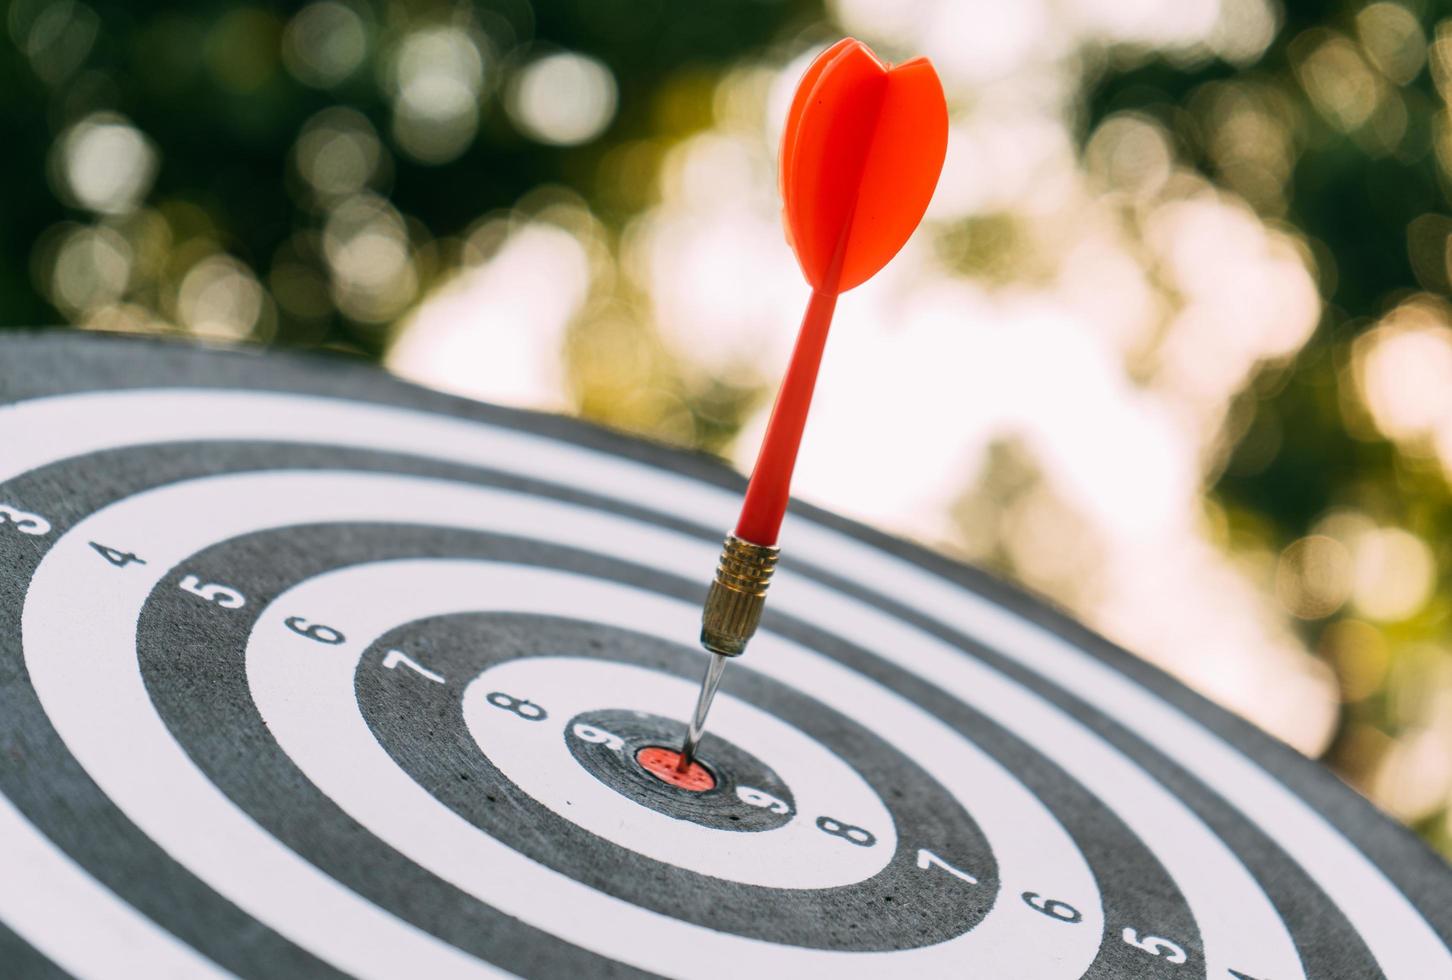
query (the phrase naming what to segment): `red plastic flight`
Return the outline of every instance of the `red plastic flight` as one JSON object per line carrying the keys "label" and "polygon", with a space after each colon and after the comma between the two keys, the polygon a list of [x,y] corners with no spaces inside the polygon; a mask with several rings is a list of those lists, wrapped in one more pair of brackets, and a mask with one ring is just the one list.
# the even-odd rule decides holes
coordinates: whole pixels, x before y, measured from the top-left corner
{"label": "red plastic flight", "polygon": [[780,159],[780,183],[786,231],[812,292],[793,354],[775,404],[734,534],[758,545],[776,545],[789,494],[791,478],[837,296],[869,279],[899,251],[923,216],[940,175],[947,144],[947,112],[942,86],[929,60],[920,57],[891,68],[865,45],[848,37],[825,51],[811,64],[799,84],[784,131]]}

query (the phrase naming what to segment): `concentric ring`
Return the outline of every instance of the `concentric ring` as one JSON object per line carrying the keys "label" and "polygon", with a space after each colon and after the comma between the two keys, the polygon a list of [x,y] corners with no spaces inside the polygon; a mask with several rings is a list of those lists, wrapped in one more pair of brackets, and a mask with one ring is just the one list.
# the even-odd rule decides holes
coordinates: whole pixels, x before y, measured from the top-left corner
{"label": "concentric ring", "polygon": [[[1333,967],[1363,975],[1420,976],[1449,964],[1446,878],[1424,873],[1426,854],[1333,783],[1228,718],[1020,599],[913,552],[917,566],[892,555],[906,550],[815,513],[790,529],[799,565],[777,590],[778,616],[767,625],[784,640],[810,635],[809,648],[837,655],[842,635],[868,639],[866,661],[839,660],[873,681],[907,648],[912,667],[894,688],[943,721],[970,724],[971,704],[994,709],[972,725],[1004,728],[992,755],[1029,754],[1015,771],[1041,798],[1089,787],[1170,872],[1164,882],[1115,880],[1124,874],[1098,835],[1073,834],[1104,890],[1107,930],[1089,971],[1107,976],[1155,964],[1153,939],[1201,928],[1205,961],[1199,965],[1191,939],[1186,970],[1281,977]],[[528,473],[526,491],[644,520],[641,549],[710,553],[715,533],[728,522],[732,496],[717,489],[718,474],[630,444],[592,436],[551,421],[470,409],[487,426],[394,409],[291,396],[198,390],[76,396],[38,401],[0,412],[0,502],[44,517],[48,533],[19,536],[0,526],[0,549],[23,577],[43,557],[42,573],[76,531],[108,526],[104,521],[74,525],[102,502],[166,480],[146,469],[144,444],[204,439],[203,455],[247,455],[239,439],[284,440],[294,447],[255,446],[255,460],[192,466],[193,473],[275,466],[291,451],[316,463],[330,452],[304,442],[401,451]],[[200,863],[180,826],[142,836],[115,810],[109,766],[121,764],[97,748],[75,754],[101,786],[92,785],[35,711],[12,628],[25,578],[0,586],[0,696],[17,708],[0,747],[46,765],[55,785],[41,788],[22,771],[0,772],[0,820],[10,821],[9,850],[57,888],[56,898],[113,919],[133,951],[141,934],[157,964],[192,947],[237,972],[261,972],[291,958],[319,973],[317,935],[277,928],[278,909],[250,910],[222,902],[180,866]],[[405,514],[298,508],[240,528],[221,513],[183,547],[144,552],[174,566],[162,586],[174,588],[209,544],[293,522],[356,520],[428,524],[428,500],[402,495]],[[99,795],[96,813],[126,840],[131,868],[165,868],[182,890],[148,896],[110,853],[47,816]],[[145,595],[121,601],[105,579],[92,603],[74,575],[57,575],[41,617],[48,625],[130,601],[133,621]],[[250,384],[263,375],[238,360],[173,351],[148,353],[150,377],[200,377],[205,367]],[[80,971],[88,954],[65,948],[57,932],[0,893],[0,917],[57,962]],[[96,684],[83,665],[58,667],[32,649],[28,631],[23,652],[49,709],[70,698],[69,685]],[[355,392],[364,376],[281,362],[269,383],[343,394]],[[1195,921],[1155,934],[1155,896],[1182,892]],[[399,387],[380,386],[376,398],[453,412],[459,405]],[[443,470],[448,464],[370,460],[351,449],[346,469]],[[1048,923],[1051,894],[1024,891],[1022,905]],[[258,937],[253,946],[217,943],[218,925]],[[549,516],[526,509],[522,526],[549,540]],[[82,720],[60,708],[61,732],[73,751]],[[400,960],[368,960],[365,949],[344,967],[365,974]],[[680,583],[701,577],[684,558],[661,569]],[[86,454],[113,446],[99,488]],[[833,575],[848,568],[883,589],[872,594]],[[473,958],[451,960],[447,939],[434,953],[466,973],[480,966]],[[273,922],[274,930],[221,925],[227,916]],[[1117,888],[1147,911],[1130,912],[1110,899]],[[22,391],[46,373],[32,369],[8,389]],[[105,883],[67,875],[71,859]],[[605,444],[614,457],[570,444],[581,439]],[[106,541],[120,555],[141,553],[136,543]],[[167,529],[155,523],[131,528],[165,540]],[[1055,758],[1070,775],[1067,788],[1054,785]],[[518,953],[521,972],[540,972],[530,953]],[[1127,801],[1142,792],[1153,804],[1138,814]],[[147,931],[146,917],[182,937]],[[223,491],[209,501],[225,510],[233,498]],[[588,473],[589,494],[567,490]],[[650,456],[654,465],[621,459],[621,454]],[[105,908],[107,894],[125,895],[125,903]],[[140,566],[107,568],[122,577]]]}

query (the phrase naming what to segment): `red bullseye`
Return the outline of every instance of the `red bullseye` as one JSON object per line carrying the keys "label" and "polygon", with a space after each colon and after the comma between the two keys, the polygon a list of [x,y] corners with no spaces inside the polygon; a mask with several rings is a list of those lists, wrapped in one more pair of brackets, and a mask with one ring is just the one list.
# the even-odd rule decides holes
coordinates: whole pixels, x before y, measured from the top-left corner
{"label": "red bullseye", "polygon": [[675,787],[692,792],[704,792],[715,787],[715,779],[711,772],[698,762],[693,762],[683,773],[677,770],[681,757],[679,752],[661,747],[649,746],[637,751],[636,762],[654,777]]}

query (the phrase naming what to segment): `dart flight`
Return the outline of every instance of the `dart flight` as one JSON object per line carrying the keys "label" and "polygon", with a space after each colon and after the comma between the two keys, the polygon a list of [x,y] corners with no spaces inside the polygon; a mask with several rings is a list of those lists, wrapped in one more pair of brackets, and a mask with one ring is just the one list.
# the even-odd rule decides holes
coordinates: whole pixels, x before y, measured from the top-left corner
{"label": "dart flight", "polygon": [[938,181],[947,146],[947,114],[942,86],[930,61],[920,57],[895,67],[886,66],[864,43],[845,38],[817,58],[800,81],[784,132],[779,166],[785,230],[812,292],[793,355],[777,398],[736,529],[736,536],[759,545],[776,545],[789,494],[790,482],[837,296],[871,278],[901,249],[922,218]]}

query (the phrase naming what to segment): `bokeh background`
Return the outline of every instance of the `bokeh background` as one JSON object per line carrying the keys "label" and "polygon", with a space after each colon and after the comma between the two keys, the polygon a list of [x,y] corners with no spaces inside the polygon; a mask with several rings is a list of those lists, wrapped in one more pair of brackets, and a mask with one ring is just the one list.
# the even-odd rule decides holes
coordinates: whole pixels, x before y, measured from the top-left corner
{"label": "bokeh background", "polygon": [[0,50],[0,321],[347,351],[428,385],[502,403],[569,412],[749,465],[807,294],[779,226],[774,152],[794,80],[821,47],[850,32],[891,58],[930,54],[947,88],[953,128],[943,181],[921,230],[883,274],[842,300],[796,484],[800,496],[916,538],[1021,582],[1313,757],[1452,855],[1452,498],[1452,115],[1452,10],[1432,0],[1363,3],[1266,0],[653,0],[321,0],[305,4],[10,0]]}

